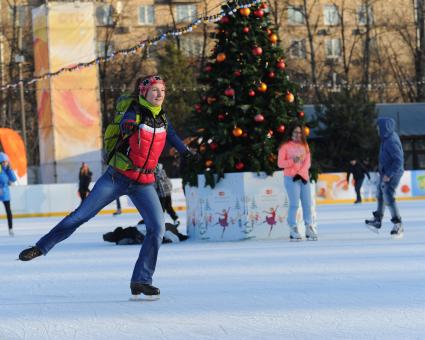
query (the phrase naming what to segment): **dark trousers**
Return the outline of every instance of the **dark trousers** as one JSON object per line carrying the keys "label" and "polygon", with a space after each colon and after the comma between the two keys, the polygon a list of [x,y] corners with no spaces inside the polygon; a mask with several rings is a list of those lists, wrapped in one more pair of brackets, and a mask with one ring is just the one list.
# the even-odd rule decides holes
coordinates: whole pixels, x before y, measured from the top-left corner
{"label": "dark trousers", "polygon": [[11,229],[12,229],[13,225],[12,224],[12,214],[10,205],[10,201],[3,201],[3,203],[5,207],[7,218],[8,224],[8,228]]}
{"label": "dark trousers", "polygon": [[162,207],[163,211],[167,211],[167,212],[172,219],[174,220],[178,219],[178,216],[172,206],[172,203],[171,196],[167,196],[165,197],[159,197]]}
{"label": "dark trousers", "polygon": [[83,200],[84,202],[84,200],[88,195],[90,191],[81,191],[80,189],[79,194],[82,202]]}
{"label": "dark trousers", "polygon": [[360,202],[362,200],[360,192],[364,179],[364,177],[361,177],[363,178],[355,179],[355,189],[357,198],[356,200]]}

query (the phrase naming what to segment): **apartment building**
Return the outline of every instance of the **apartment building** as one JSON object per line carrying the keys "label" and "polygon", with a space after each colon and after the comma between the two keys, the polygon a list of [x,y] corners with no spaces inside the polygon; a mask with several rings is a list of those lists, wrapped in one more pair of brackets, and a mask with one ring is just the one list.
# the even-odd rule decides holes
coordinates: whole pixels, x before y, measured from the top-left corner
{"label": "apartment building", "polygon": [[313,0],[309,1],[289,0],[271,1],[277,8],[272,12],[279,14],[280,32],[282,44],[288,55],[288,68],[298,82],[302,85],[306,95],[314,95],[315,90],[339,91],[343,86],[360,87],[367,89],[372,99],[383,102],[416,101],[417,66],[415,62],[421,47],[415,18],[419,15],[412,2],[407,0],[386,1],[382,0]]}
{"label": "apartment building", "polygon": [[[422,48],[418,34],[419,27],[416,23],[419,9],[414,7],[414,2],[407,0],[266,0],[269,7],[269,17],[272,23],[277,24],[282,46],[287,52],[289,71],[294,79],[300,83],[308,99],[315,89],[337,91],[343,86],[365,86],[376,101],[415,101],[417,96],[414,82],[423,79],[421,74],[417,78],[418,68],[415,62]],[[97,55],[108,55],[114,50],[129,47],[144,39],[155,36],[166,30],[187,25],[196,17],[218,13],[223,0],[106,0],[94,1],[96,8],[94,15],[97,28]],[[22,30],[23,53],[31,63],[31,9],[47,1],[35,0],[8,1],[1,0],[1,25],[3,29],[0,39],[1,79],[3,83],[8,82],[11,75],[9,64],[18,60],[9,53],[17,55],[19,35]],[[204,35],[201,27],[191,33],[180,37],[180,47],[187,54],[196,58],[200,56],[204,40]],[[31,65],[26,65],[24,72],[31,72]]]}

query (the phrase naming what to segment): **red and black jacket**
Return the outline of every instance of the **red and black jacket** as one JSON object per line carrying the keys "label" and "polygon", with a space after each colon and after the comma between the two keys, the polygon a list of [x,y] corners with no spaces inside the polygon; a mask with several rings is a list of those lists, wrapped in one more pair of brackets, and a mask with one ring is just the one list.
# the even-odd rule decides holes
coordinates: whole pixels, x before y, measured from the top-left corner
{"label": "red and black jacket", "polygon": [[131,135],[120,149],[120,151],[126,154],[133,163],[133,169],[124,171],[119,169],[116,169],[126,176],[137,182],[145,184],[149,184],[155,182],[154,170],[158,163],[160,156],[167,140],[179,153],[183,153],[187,151],[186,147],[178,136],[168,120],[163,110],[155,117],[149,109],[143,106],[138,103],[134,103],[126,113],[121,121],[121,126],[127,121],[131,120],[136,121],[136,116],[140,114],[140,122],[135,132]]}

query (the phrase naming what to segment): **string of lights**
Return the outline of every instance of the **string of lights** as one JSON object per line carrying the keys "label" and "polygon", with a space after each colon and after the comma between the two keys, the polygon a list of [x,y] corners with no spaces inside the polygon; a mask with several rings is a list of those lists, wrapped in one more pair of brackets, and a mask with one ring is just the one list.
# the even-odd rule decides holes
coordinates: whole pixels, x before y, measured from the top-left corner
{"label": "string of lights", "polygon": [[50,72],[25,80],[21,78],[18,82],[6,84],[0,87],[0,91],[18,87],[21,83],[25,85],[29,85],[39,81],[49,79],[60,75],[65,72],[72,72],[80,70],[84,68],[91,67],[100,63],[106,63],[120,55],[125,57],[130,54],[134,54],[147,47],[152,45],[156,45],[161,41],[171,37],[179,36],[193,31],[199,24],[206,23],[216,22],[226,15],[232,15],[240,9],[243,8],[249,8],[261,2],[263,0],[237,0],[235,6],[232,7],[229,3],[226,4],[229,9],[223,10],[219,13],[209,16],[200,17],[196,19],[188,25],[182,28],[163,33],[151,39],[142,40],[138,44],[126,49],[122,49],[111,52],[108,56],[102,57],[98,57],[88,62],[78,64],[61,68],[54,72]]}

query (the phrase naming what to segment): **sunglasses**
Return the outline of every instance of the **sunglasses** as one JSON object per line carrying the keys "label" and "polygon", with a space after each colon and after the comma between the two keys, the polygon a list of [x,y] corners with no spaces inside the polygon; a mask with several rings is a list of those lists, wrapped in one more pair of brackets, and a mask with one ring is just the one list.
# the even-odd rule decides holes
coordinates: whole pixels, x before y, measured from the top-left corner
{"label": "sunglasses", "polygon": [[152,76],[154,77],[150,77],[143,80],[142,83],[145,87],[147,85],[151,82],[151,78],[152,78],[157,81],[162,80],[160,76]]}

